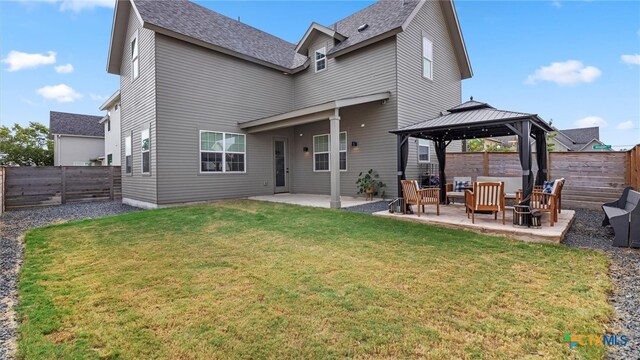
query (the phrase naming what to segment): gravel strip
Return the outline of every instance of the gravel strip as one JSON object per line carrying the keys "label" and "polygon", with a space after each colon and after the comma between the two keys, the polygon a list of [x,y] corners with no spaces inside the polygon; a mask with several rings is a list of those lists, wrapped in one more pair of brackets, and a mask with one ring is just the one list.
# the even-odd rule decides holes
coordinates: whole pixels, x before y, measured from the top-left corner
{"label": "gravel strip", "polygon": [[634,249],[612,247],[613,233],[611,228],[601,226],[604,215],[602,211],[577,209],[574,223],[563,242],[569,247],[590,248],[604,251],[611,259],[610,275],[614,286],[613,292],[610,296],[610,301],[617,313],[610,326],[609,333],[614,334],[626,335],[629,341],[625,347],[609,347],[608,359],[640,359],[640,250]]}
{"label": "gravel strip", "polygon": [[9,211],[0,216],[0,360],[7,359],[12,359],[16,346],[15,332],[17,324],[16,315],[13,308],[17,301],[17,283],[19,270],[23,257],[22,234],[29,229],[63,221],[96,218],[140,210],[117,202],[93,202],[69,204],[53,206],[26,208]]}
{"label": "gravel strip", "polygon": [[366,213],[372,214],[373,213],[385,210],[388,210],[389,201],[382,200],[384,201],[377,201],[355,206],[342,208],[345,210],[353,212]]}

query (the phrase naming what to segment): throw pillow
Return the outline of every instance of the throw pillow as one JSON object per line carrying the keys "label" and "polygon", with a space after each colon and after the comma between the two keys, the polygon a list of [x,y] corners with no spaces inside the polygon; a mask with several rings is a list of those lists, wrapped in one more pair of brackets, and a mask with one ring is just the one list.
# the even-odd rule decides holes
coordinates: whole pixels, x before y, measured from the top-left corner
{"label": "throw pillow", "polygon": [[555,181],[553,180],[549,181],[544,181],[543,186],[543,192],[546,193],[552,193],[553,187]]}
{"label": "throw pillow", "polygon": [[466,181],[455,181],[454,184],[454,191],[457,192],[463,192],[465,187],[467,187],[469,183]]}

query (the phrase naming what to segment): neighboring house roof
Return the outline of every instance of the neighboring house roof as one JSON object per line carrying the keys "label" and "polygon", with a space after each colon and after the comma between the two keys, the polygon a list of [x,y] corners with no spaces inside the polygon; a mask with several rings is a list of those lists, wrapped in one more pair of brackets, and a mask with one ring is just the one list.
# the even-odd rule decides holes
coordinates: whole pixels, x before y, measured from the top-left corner
{"label": "neighboring house roof", "polygon": [[120,90],[118,90],[113,94],[101,105],[99,109],[102,111],[106,111],[107,110],[120,100]]}
{"label": "neighboring house roof", "polygon": [[[114,74],[119,74],[125,40],[127,20],[126,16],[132,10],[137,14],[144,28],[221,52],[290,73],[294,73],[308,66],[307,56],[298,53],[305,45],[310,35],[318,31],[327,34],[340,41],[327,55],[331,57],[336,57],[404,31],[424,2],[412,0],[382,0],[328,27],[313,23],[298,45],[289,42],[186,0],[159,1],[149,0],[121,1],[116,3],[107,70]],[[441,2],[441,4],[452,40],[463,79],[471,77],[472,72],[453,2],[450,0]],[[358,31],[358,27],[365,24],[369,25],[365,31]]]}
{"label": "neighboring house roof", "polygon": [[87,136],[96,137],[104,137],[104,126],[99,123],[102,118],[101,116],[97,116],[78,114],[50,111],[50,123],[49,130],[50,134],[63,135]]}
{"label": "neighboring house roof", "polygon": [[581,144],[585,144],[590,142],[594,139],[599,139],[599,127],[591,127],[587,128],[583,128],[565,129],[560,131],[576,143]]}

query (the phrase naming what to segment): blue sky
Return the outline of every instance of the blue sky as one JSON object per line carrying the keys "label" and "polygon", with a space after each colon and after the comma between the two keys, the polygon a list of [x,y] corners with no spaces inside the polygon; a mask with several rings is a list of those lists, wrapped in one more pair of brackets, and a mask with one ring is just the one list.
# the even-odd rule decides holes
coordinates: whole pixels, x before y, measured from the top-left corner
{"label": "blue sky", "polygon": [[[571,128],[595,124],[601,126],[601,138],[605,143],[626,148],[640,142],[640,2],[634,1],[457,1],[456,6],[475,76],[463,82],[463,100],[473,97],[504,109],[536,113],[560,128]],[[49,110],[97,114],[99,105],[118,88],[118,78],[105,70],[112,20],[112,0],[17,0],[0,2],[0,125],[35,121],[47,124]],[[292,42],[297,42],[312,21],[327,25],[368,5],[372,1],[295,1],[196,1],[207,7]]]}

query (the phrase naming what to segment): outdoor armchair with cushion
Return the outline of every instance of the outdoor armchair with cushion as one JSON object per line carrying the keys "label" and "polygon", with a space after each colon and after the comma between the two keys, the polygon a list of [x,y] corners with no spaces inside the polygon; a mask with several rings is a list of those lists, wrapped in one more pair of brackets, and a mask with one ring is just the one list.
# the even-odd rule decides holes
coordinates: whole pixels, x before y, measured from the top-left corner
{"label": "outdoor armchair with cushion", "polygon": [[624,247],[630,246],[636,248],[640,247],[640,192],[635,192],[631,186],[624,189],[621,197],[615,201],[603,204],[602,208],[605,213],[605,218],[602,223],[602,226],[611,225],[614,231],[615,235],[613,242],[613,246]]}
{"label": "outdoor armchair with cushion", "polygon": [[472,223],[475,223],[475,213],[487,211],[494,213],[494,219],[497,219],[497,213],[501,211],[502,213],[502,223],[505,224],[505,203],[504,182],[473,182],[473,192],[466,189],[465,196],[465,206],[467,210],[467,216],[471,215]]}
{"label": "outdoor armchair with cushion", "polygon": [[[565,182],[565,178],[561,178],[554,181],[551,190],[543,188],[545,186],[535,186],[530,198],[530,209],[548,213],[550,214],[550,226],[554,226],[554,223],[558,221],[558,213],[560,213],[561,199],[561,193]],[[519,190],[516,197],[519,204],[522,200],[522,191]]]}
{"label": "outdoor armchair with cushion", "polygon": [[448,204],[451,199],[459,198],[462,199],[465,195],[464,191],[464,187],[471,186],[471,181],[472,183],[471,177],[453,177],[453,183],[447,183],[445,187],[446,191],[446,199],[445,203]]}
{"label": "outdoor armchair with cushion", "polygon": [[403,197],[405,206],[403,208],[403,214],[406,214],[406,208],[410,205],[417,205],[417,214],[420,218],[421,210],[425,212],[424,205],[436,205],[437,215],[439,215],[440,193],[440,188],[430,188],[420,189],[416,180],[403,180],[401,181],[403,192]]}

